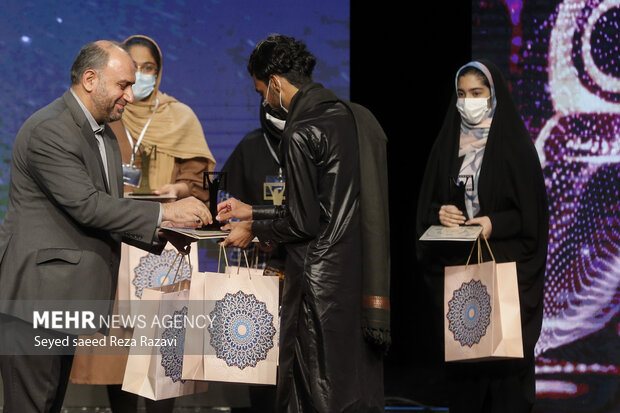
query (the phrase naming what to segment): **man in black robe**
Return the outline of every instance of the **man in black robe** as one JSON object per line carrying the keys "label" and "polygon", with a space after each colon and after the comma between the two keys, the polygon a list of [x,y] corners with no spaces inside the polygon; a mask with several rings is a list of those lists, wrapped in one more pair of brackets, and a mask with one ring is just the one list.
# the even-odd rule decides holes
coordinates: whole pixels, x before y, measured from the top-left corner
{"label": "man in black robe", "polygon": [[384,412],[382,354],[389,344],[389,241],[387,207],[387,169],[385,153],[386,138],[377,121],[366,109],[342,100],[312,80],[311,76],[316,60],[307,50],[303,43],[282,35],[273,35],[258,43],[247,64],[258,92],[272,109],[279,111],[287,118],[280,149],[286,181],[286,206],[250,206],[232,198],[218,205],[219,221],[237,218],[243,221],[229,224],[232,230],[226,241],[227,245],[246,246],[255,235],[262,241],[285,244],[287,250],[286,275],[282,300],[282,308],[277,406],[280,412]]}

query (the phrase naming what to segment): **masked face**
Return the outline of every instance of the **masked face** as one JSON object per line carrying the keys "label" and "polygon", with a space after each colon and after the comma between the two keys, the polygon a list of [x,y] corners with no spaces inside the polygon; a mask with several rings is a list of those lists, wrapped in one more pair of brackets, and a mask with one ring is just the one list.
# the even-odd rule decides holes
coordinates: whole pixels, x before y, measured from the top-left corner
{"label": "masked face", "polygon": [[154,90],[157,81],[157,77],[159,69],[157,61],[148,47],[138,44],[130,47],[129,54],[136,64],[136,81],[133,87],[133,91],[136,102],[137,101],[143,100],[152,94]]}
{"label": "masked face", "polygon": [[254,81],[257,91],[263,99],[262,104],[274,117],[285,120],[287,116],[288,110],[283,106],[282,99],[282,88],[278,79],[274,79],[280,84],[279,92],[276,98],[276,93],[272,87],[271,88],[272,82],[271,78],[265,86],[264,82],[259,80],[254,77]]}
{"label": "masked face", "polygon": [[477,125],[485,119],[489,114],[491,110],[491,90],[483,81],[479,76],[469,73],[458,78],[457,93],[458,99],[456,105],[463,121],[467,124],[472,126]]}
{"label": "masked face", "polygon": [[132,87],[134,97],[136,101],[140,101],[151,95],[154,89],[156,82],[156,76],[144,74],[140,72],[136,72],[136,81]]}
{"label": "masked face", "polygon": [[490,98],[486,98],[459,98],[457,101],[456,106],[463,120],[470,125],[476,125],[483,121],[490,111],[489,102]]}

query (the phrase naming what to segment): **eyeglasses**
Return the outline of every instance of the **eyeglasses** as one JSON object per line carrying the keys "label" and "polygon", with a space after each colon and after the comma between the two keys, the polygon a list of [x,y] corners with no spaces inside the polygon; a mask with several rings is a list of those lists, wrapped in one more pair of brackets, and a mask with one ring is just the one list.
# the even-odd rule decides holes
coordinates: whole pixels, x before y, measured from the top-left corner
{"label": "eyeglasses", "polygon": [[153,75],[157,73],[158,69],[156,64],[148,62],[145,63],[141,65],[136,66],[138,71],[143,74],[148,75]]}

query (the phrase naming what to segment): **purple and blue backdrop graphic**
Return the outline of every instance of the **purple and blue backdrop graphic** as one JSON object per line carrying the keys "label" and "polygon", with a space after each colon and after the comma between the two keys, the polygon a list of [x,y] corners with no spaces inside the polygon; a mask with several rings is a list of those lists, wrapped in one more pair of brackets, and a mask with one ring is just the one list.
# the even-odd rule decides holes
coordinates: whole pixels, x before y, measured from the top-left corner
{"label": "purple and blue backdrop graphic", "polygon": [[544,172],[550,205],[549,256],[546,275],[543,328],[536,350],[537,404],[542,411],[620,412],[620,64],[620,0],[572,0],[543,2],[505,0],[501,1],[474,1],[473,6],[473,55],[493,59],[503,69],[525,122],[535,142]]}

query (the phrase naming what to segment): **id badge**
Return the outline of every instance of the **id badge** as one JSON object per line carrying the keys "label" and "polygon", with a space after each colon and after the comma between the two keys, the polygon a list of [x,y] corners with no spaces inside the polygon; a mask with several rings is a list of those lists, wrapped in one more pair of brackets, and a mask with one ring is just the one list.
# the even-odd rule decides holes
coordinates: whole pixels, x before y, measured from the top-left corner
{"label": "id badge", "polygon": [[271,200],[273,203],[273,205],[282,205],[283,201],[285,198],[284,194],[285,192],[285,178],[280,175],[276,176],[266,176],[266,181],[264,184],[264,200]]}
{"label": "id badge", "polygon": [[135,187],[139,186],[141,175],[141,169],[134,166],[130,164],[123,164],[122,166],[123,176],[123,180],[124,184]]}

